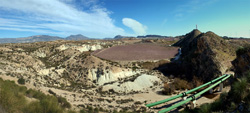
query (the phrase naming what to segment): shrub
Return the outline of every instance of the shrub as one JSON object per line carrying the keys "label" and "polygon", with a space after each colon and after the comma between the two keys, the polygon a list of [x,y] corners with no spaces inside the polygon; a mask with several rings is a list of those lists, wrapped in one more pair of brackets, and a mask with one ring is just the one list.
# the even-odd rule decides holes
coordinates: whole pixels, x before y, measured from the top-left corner
{"label": "shrub", "polygon": [[82,110],[81,108],[80,113],[88,113],[83,109]]}
{"label": "shrub", "polygon": [[170,95],[175,92],[175,87],[171,84],[166,83],[164,84],[164,88],[162,92],[162,93],[166,95]]}
{"label": "shrub", "polygon": [[64,108],[71,108],[71,104],[65,99],[67,98],[64,98],[60,96],[59,95],[58,100],[59,104]]}
{"label": "shrub", "polygon": [[94,113],[99,113],[99,109],[98,108],[94,108]]}
{"label": "shrub", "polygon": [[33,101],[35,102],[31,102],[29,105],[24,108],[24,113],[44,113],[42,111],[42,107],[38,101]]}
{"label": "shrub", "polygon": [[25,79],[23,78],[19,78],[17,82],[20,84],[24,85],[25,83]]}
{"label": "shrub", "polygon": [[63,111],[60,107],[57,101],[57,98],[53,96],[47,96],[47,97],[41,100],[40,99],[40,104],[42,107],[42,109],[43,113],[62,113]]}
{"label": "shrub", "polygon": [[244,78],[242,78],[238,81],[234,83],[233,82],[232,89],[233,97],[235,102],[239,102],[245,98],[248,94],[248,89],[247,91],[248,85],[247,80],[244,76]]}
{"label": "shrub", "polygon": [[22,94],[13,92],[12,89],[11,89],[7,86],[8,87],[4,86],[1,86],[0,95],[0,103],[3,108],[7,111],[13,113],[17,112],[21,109],[23,108],[26,103],[26,101],[23,95]]}
{"label": "shrub", "polygon": [[185,80],[181,80],[183,79],[176,78],[172,83],[166,83],[164,84],[164,88],[162,92],[164,94],[169,95],[174,93],[176,89],[177,90],[181,90],[190,89],[191,88],[190,85],[192,85]]}
{"label": "shrub", "polygon": [[212,112],[211,109],[211,105],[209,104],[204,104],[202,105],[201,105],[199,109],[199,113],[211,113]]}
{"label": "shrub", "polygon": [[[27,90],[27,88],[23,86],[19,86],[17,85],[12,81],[3,81],[1,78],[0,80],[0,102],[1,108],[7,112],[14,113],[63,113],[68,112],[63,109],[64,108],[70,108],[71,104],[67,102],[65,98],[59,97],[58,98],[54,96],[46,95],[43,93],[39,91],[36,91],[31,89]],[[40,101],[33,101],[29,103],[25,99],[29,97],[38,99]],[[67,111],[71,113],[74,111]]]}
{"label": "shrub", "polygon": [[173,83],[173,84],[175,87],[175,89],[180,90],[190,89],[190,85],[189,87],[190,84],[185,80],[181,80],[183,79],[176,78]]}
{"label": "shrub", "polygon": [[239,47],[236,52],[237,56],[239,56],[246,53],[248,51],[249,47],[244,47],[246,48],[242,47]]}

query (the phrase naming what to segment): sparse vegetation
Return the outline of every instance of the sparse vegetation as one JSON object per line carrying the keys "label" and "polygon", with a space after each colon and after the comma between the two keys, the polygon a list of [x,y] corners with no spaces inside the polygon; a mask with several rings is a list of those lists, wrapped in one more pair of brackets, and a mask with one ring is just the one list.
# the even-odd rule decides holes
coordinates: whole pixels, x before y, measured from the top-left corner
{"label": "sparse vegetation", "polygon": [[[60,97],[58,98],[54,96],[46,95],[41,92],[30,89],[28,91],[27,88],[23,86],[19,86],[17,85],[12,81],[3,81],[0,77],[0,104],[2,107],[6,112],[15,113],[19,112],[30,113],[67,113],[68,111],[64,109],[66,108],[70,108],[70,105],[64,98]],[[27,98],[33,98],[39,100],[37,101],[33,101],[29,102],[28,103]]]}

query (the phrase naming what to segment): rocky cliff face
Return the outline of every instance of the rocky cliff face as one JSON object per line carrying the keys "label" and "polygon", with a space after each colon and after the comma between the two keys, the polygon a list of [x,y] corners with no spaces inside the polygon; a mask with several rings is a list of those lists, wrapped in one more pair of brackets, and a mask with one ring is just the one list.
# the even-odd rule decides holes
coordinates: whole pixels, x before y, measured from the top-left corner
{"label": "rocky cliff face", "polygon": [[180,67],[184,69],[182,73],[190,77],[196,76],[205,82],[209,81],[214,78],[223,74],[230,69],[232,60],[235,59],[235,49],[234,47],[230,45],[228,41],[213,33],[214,32],[201,33],[201,32],[197,30],[193,30],[193,31],[189,33],[181,40],[175,44],[174,45],[182,47],[182,54],[180,60],[179,58],[179,63]]}

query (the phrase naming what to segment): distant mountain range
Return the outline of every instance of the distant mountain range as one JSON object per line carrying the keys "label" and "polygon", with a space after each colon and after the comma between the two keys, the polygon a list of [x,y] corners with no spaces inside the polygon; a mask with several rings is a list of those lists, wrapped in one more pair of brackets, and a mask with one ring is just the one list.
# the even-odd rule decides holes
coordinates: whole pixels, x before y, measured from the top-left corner
{"label": "distant mountain range", "polygon": [[172,38],[174,37],[166,36],[156,35],[152,35],[138,36],[136,37],[126,36],[117,35],[113,38],[116,39],[129,38],[144,38],[151,39],[164,38]]}
{"label": "distant mountain range", "polygon": [[[37,35],[28,37],[16,38],[0,38],[0,43],[27,43],[38,42],[42,42],[60,40],[77,40],[75,41],[82,40],[88,40],[93,39],[95,38],[90,38],[80,34],[76,34],[78,35],[71,35],[65,38],[60,37],[56,36],[42,35]],[[182,39],[184,36],[185,35],[181,36],[172,37],[170,36],[152,35],[139,36],[135,37],[127,36],[117,35],[113,38],[104,38],[104,40],[122,39],[125,38],[133,38],[150,39],[167,38],[175,38]],[[226,39],[234,39],[238,40],[242,39],[246,40],[249,38],[237,38],[224,36],[223,38]]]}
{"label": "distant mountain range", "polygon": [[145,36],[137,36],[137,38],[148,38],[152,39],[157,38],[174,38],[169,36],[153,35],[147,35]]}
{"label": "distant mountain range", "polygon": [[80,34],[76,35],[71,35],[65,38],[60,37],[56,36],[42,35],[37,35],[28,37],[18,38],[0,38],[0,43],[25,43],[38,42],[47,41],[62,40],[84,40],[91,39],[87,37]]}

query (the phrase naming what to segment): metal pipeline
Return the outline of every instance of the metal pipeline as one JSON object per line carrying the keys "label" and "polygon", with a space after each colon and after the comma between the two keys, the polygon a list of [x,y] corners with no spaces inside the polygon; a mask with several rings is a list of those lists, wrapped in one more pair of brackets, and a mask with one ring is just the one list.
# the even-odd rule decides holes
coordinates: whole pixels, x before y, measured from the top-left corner
{"label": "metal pipeline", "polygon": [[152,103],[145,105],[148,107],[150,107],[158,105],[172,100],[176,99],[180,97],[186,96],[186,95],[191,93],[199,89],[211,84],[224,77],[228,75],[226,74],[223,75],[213,80],[202,85],[192,89],[186,92],[180,94],[172,97],[170,98],[155,102],[156,103]]}
{"label": "metal pipeline", "polygon": [[230,77],[232,75],[227,75],[226,77],[212,85],[198,93],[193,96],[188,98],[185,100],[171,106],[167,108],[160,111],[158,112],[160,113],[164,113],[176,108],[188,102],[193,100],[199,96],[203,94],[212,88],[216,86]]}

